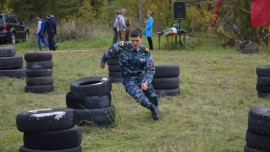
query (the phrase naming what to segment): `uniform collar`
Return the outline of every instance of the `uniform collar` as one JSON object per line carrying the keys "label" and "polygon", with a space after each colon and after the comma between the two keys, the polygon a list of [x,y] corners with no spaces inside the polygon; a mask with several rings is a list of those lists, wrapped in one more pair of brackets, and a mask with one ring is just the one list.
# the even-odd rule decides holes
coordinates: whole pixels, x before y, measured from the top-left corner
{"label": "uniform collar", "polygon": [[134,49],[132,46],[132,50],[138,52],[140,50],[141,46],[140,45],[138,49]]}

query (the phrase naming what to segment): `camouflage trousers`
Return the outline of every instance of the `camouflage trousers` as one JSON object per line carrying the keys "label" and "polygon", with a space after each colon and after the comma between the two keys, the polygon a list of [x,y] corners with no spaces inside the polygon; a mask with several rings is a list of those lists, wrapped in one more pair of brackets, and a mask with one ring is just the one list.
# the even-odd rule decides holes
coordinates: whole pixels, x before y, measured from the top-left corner
{"label": "camouflage trousers", "polygon": [[152,85],[153,84],[148,84],[148,88],[146,91],[142,91],[141,88],[141,84],[145,82],[144,75],[138,77],[122,78],[122,82],[126,89],[126,92],[131,96],[139,103],[144,107],[148,108],[150,107],[150,103],[153,103],[157,108],[158,106],[158,98]]}

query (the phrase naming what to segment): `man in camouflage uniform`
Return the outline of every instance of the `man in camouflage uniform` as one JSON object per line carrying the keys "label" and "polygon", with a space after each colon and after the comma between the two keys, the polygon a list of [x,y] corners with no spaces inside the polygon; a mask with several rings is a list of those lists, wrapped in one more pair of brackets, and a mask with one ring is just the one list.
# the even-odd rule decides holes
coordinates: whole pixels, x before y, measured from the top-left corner
{"label": "man in camouflage uniform", "polygon": [[155,68],[149,49],[141,45],[142,39],[143,39],[142,35],[142,31],[140,29],[136,29],[131,31],[131,42],[120,42],[113,45],[106,51],[102,58],[100,67],[104,70],[106,61],[113,56],[119,55],[119,60],[120,70],[122,77],[122,82],[125,87],[127,92],[139,103],[143,106],[151,110],[152,116],[154,120],[159,120],[158,105],[158,98],[153,87],[151,83],[155,72]]}

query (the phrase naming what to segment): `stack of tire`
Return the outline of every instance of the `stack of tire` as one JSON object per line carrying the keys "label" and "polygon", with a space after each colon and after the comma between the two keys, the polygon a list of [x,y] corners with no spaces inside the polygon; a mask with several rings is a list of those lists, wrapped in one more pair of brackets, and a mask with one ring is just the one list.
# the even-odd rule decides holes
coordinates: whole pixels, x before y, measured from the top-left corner
{"label": "stack of tire", "polygon": [[15,56],[16,52],[15,47],[11,46],[3,46],[5,47],[0,47],[0,77],[6,77],[17,78],[21,78],[25,77],[25,73],[26,69],[21,67],[23,66],[23,60],[22,56]]}
{"label": "stack of tire", "polygon": [[270,95],[270,65],[266,65],[264,66],[259,66],[256,68],[257,80],[257,84],[256,88],[258,92],[258,97],[269,97]]}
{"label": "stack of tire", "polygon": [[41,109],[39,110],[34,110],[18,114],[16,118],[16,124],[19,131],[24,132],[23,139],[24,145],[20,147],[19,152],[81,152],[82,150],[81,146],[82,136],[82,131],[78,126],[74,126],[73,115],[73,109]]}
{"label": "stack of tire", "polygon": [[108,78],[100,77],[85,77],[87,78],[82,78],[75,81],[71,83],[70,89],[71,91],[67,93],[66,98],[66,104],[68,108],[72,108],[74,111],[74,118],[75,124],[82,126],[83,125],[94,125],[107,128],[114,125],[115,115],[115,110],[111,103],[111,93],[110,95],[111,87],[111,83]]}
{"label": "stack of tire", "polygon": [[109,74],[110,81],[113,83],[121,82],[121,76],[119,62],[119,56],[115,56],[113,57],[107,61]]}
{"label": "stack of tire", "polygon": [[270,107],[259,107],[261,108],[256,108],[252,109],[249,111],[248,124],[248,129],[246,133],[246,142],[247,142],[244,148],[244,152],[265,152],[270,151],[270,115],[269,110],[270,112]]}
{"label": "stack of tire", "polygon": [[45,93],[50,92],[54,90],[54,85],[53,87],[54,80],[52,76],[52,69],[53,65],[52,58],[52,54],[50,53],[35,52],[33,53],[26,53],[24,58],[27,62],[26,67],[27,68],[26,72],[27,80],[26,78],[26,83],[25,92],[40,93]]}
{"label": "stack of tire", "polygon": [[180,83],[179,79],[180,67],[177,65],[156,65],[155,68],[155,74],[153,79],[152,84],[158,96],[161,97],[170,96],[174,96],[180,93]]}

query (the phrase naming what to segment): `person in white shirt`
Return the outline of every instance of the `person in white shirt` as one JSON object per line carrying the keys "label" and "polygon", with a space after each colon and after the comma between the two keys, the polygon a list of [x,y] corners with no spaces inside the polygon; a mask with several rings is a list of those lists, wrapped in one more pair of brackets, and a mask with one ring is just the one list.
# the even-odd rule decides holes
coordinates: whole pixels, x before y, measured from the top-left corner
{"label": "person in white shirt", "polygon": [[118,41],[124,41],[124,38],[121,37],[121,33],[120,28],[122,31],[124,35],[126,28],[125,20],[122,14],[122,12],[120,12],[120,14],[116,17],[115,21],[114,26],[117,30],[118,36]]}
{"label": "person in white shirt", "polygon": [[40,41],[41,40],[44,45],[48,47],[49,47],[49,45],[47,41],[46,42],[45,37],[43,33],[44,33],[45,27],[45,22],[41,17],[41,15],[37,15],[38,24],[38,28],[36,33],[37,35],[37,42],[39,50],[40,52],[42,49],[42,47]]}

